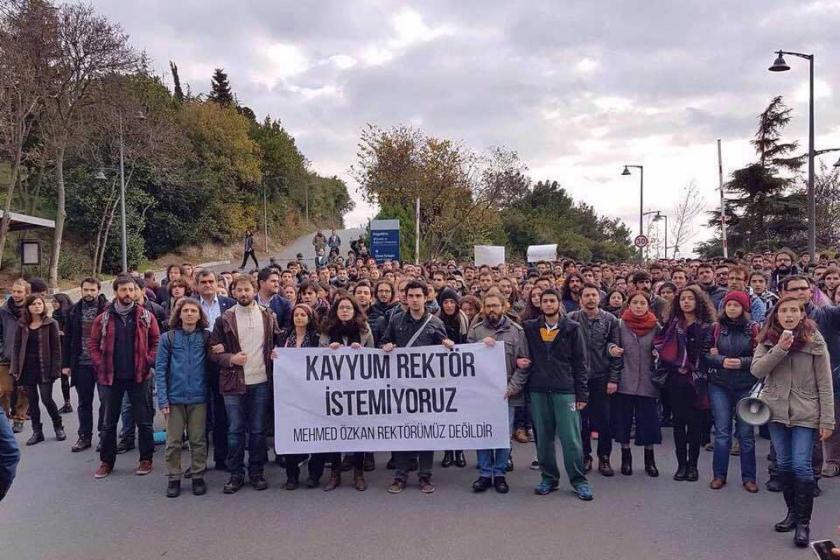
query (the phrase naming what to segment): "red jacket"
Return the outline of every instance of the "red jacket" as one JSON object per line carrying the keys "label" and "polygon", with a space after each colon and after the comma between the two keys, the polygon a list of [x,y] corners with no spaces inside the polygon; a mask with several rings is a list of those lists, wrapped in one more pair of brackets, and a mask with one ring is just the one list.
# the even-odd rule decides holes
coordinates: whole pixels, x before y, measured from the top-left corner
{"label": "red jacket", "polygon": [[[104,312],[97,316],[92,326],[90,338],[87,342],[90,356],[97,374],[99,384],[109,386],[113,384],[114,374],[113,368],[114,364],[115,318],[113,314],[113,302],[106,307]],[[134,309],[136,324],[134,366],[135,364],[135,381],[140,384],[151,376],[150,368],[154,366],[160,333],[157,321],[153,315],[142,306],[136,305]]]}

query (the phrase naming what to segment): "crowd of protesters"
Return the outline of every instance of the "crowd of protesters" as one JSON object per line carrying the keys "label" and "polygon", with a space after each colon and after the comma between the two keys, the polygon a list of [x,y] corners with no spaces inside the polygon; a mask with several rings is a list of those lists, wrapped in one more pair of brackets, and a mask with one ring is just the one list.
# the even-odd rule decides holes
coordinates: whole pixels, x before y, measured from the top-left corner
{"label": "crowd of protesters", "polygon": [[[416,265],[371,259],[363,239],[354,241],[346,259],[340,256],[341,239],[334,232],[315,235],[316,266],[308,267],[302,259],[252,270],[216,273],[187,264],[170,266],[159,285],[154,274],[120,276],[113,282],[114,298],[107,302],[97,278],[83,279],[78,303],[48,296],[42,280],[16,280],[0,313],[0,407],[17,434],[31,423],[30,446],[45,441],[40,404],[47,410],[57,441],[65,440],[61,414],[71,412],[69,386],[76,387],[79,430],[72,452],[85,452],[96,443],[101,462],[94,477],[105,478],[114,471],[117,455],[139,447],[138,476],[153,471],[155,404],[166,421],[167,496],[178,497],[185,476],[197,496],[207,492],[204,476],[212,450],[213,467],[229,473],[222,492],[233,495],[247,484],[259,491],[269,487],[265,472],[273,423],[272,364],[280,348],[393,348],[467,343],[504,344],[508,377],[507,398],[512,440],[534,444],[532,468],[541,474],[534,493],[546,496],[561,485],[554,439],[559,440],[566,477],[579,499],[593,500],[590,470],[613,477],[613,443],[620,445],[619,472],[626,477],[634,474],[633,445],[642,448],[645,476],[659,477],[656,455],[664,428],[672,429],[677,481],[698,482],[702,448],[711,451],[713,491],[728,484],[730,455],[739,456],[741,483],[747,494],[759,492],[754,428],[735,414],[736,405],[761,380],[771,421],[758,432],[772,441],[767,489],[782,492],[788,513],[774,528],[781,532],[794,531],[796,545],[806,545],[818,478],[840,476],[840,435],[833,433],[840,413],[840,269],[827,254],[815,262],[786,250],[714,260],[659,260],[649,263],[580,263],[570,259],[476,267],[449,261]],[[372,453],[325,454],[276,456],[286,473],[285,489],[307,487],[333,491],[342,485],[342,472],[353,471],[353,488],[366,491],[365,473],[378,468]],[[387,492],[402,493],[416,470],[420,492],[433,493],[434,452],[393,452],[385,467],[395,472]],[[514,466],[510,448],[477,451],[474,491],[509,492],[506,475]],[[463,450],[445,451],[440,467],[464,468],[468,462]],[[53,384],[61,379],[64,407],[53,401]],[[13,467],[0,476],[0,498],[13,477]],[[190,468],[182,469],[181,450],[186,443],[190,451]],[[255,259],[251,237],[245,241],[245,257]]]}

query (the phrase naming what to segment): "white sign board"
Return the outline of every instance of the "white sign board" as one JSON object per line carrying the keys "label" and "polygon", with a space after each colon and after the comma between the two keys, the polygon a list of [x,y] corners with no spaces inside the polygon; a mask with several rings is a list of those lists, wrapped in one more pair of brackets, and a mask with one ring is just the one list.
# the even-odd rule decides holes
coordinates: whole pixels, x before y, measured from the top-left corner
{"label": "white sign board", "polygon": [[510,444],[507,402],[504,398],[507,382],[504,343],[491,347],[479,343],[459,345],[451,352],[440,346],[396,349],[388,353],[375,349],[281,348],[274,362],[275,446],[278,454],[299,454],[324,452],[397,451],[507,448]]}
{"label": "white sign board", "polygon": [[527,252],[527,262],[549,261],[551,262],[556,260],[557,256],[557,244],[552,244],[550,245],[533,245],[528,247]]}
{"label": "white sign board", "polygon": [[474,263],[476,267],[485,265],[492,266],[496,266],[505,263],[505,246],[492,246],[476,245],[474,248]]}

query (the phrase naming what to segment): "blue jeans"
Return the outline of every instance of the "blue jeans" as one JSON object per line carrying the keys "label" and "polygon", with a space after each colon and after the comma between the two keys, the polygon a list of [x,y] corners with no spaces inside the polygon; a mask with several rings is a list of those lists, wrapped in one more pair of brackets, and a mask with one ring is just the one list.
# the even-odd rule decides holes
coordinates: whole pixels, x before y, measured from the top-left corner
{"label": "blue jeans", "polygon": [[246,430],[248,439],[248,476],[262,475],[267,458],[264,425],[270,399],[269,382],[265,382],[247,386],[245,395],[224,395],[225,408],[228,420],[228,431],[227,435],[228,453],[226,460],[226,465],[231,475],[245,476],[244,457],[246,441]]}
{"label": "blue jeans", "polygon": [[16,474],[17,466],[20,460],[20,451],[15,437],[8,421],[4,410],[0,407],[0,500],[2,500],[11,486]]}
{"label": "blue jeans", "polygon": [[777,469],[779,474],[792,472],[797,482],[814,482],[814,473],[812,467],[812,453],[817,433],[817,429],[802,427],[789,427],[777,422],[770,422],[769,427],[771,439],[776,452]]}
{"label": "blue jeans", "polygon": [[[481,477],[491,478],[494,477],[505,477],[508,460],[511,454],[511,450],[509,446],[508,448],[490,449],[485,449],[477,450],[477,463]],[[508,406],[508,417],[512,432],[513,430],[513,423],[515,412],[514,406]]]}
{"label": "blue jeans", "polygon": [[750,388],[737,390],[710,383],[708,390],[714,424],[714,441],[713,470],[714,478],[726,480],[728,470],[733,431],[733,419],[735,420],[736,436],[740,444],[740,461],[742,482],[756,481],[756,464],[754,427],[744,422],[733,413],[738,402],[750,392]]}

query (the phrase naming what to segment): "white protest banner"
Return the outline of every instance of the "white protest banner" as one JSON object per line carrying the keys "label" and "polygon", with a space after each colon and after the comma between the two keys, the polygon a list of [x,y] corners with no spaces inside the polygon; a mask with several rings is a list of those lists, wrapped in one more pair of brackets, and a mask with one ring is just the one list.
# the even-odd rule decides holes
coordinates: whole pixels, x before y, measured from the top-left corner
{"label": "white protest banner", "polygon": [[496,266],[505,262],[505,246],[492,246],[476,245],[474,248],[474,265],[478,267],[483,265]]}
{"label": "white protest banner", "polygon": [[544,260],[547,261],[554,261],[557,257],[557,244],[552,244],[548,245],[532,245],[527,247],[527,262],[536,262]]}
{"label": "white protest banner", "polygon": [[508,405],[504,397],[506,382],[504,343],[489,347],[482,343],[460,345],[450,352],[441,346],[395,349],[388,353],[374,349],[282,348],[274,361],[275,443],[277,453],[299,454],[325,452],[395,451],[505,448],[510,445]]}

